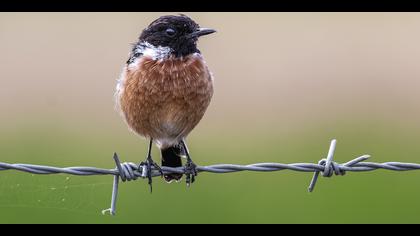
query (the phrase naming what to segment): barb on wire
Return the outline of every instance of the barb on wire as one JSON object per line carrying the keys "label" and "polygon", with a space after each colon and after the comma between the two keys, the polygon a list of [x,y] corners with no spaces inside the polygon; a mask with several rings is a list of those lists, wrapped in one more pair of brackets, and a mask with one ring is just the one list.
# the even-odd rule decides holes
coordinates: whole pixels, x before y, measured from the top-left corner
{"label": "barb on wire", "polygon": [[[336,146],[336,139],[331,141],[329,150],[326,158],[319,161],[318,164],[308,163],[295,163],[291,164],[275,163],[259,163],[247,165],[221,164],[197,167],[197,172],[224,173],[229,173],[243,171],[249,171],[266,172],[288,170],[303,172],[315,172],[309,186],[308,191],[312,193],[320,173],[325,177],[331,177],[333,174],[338,175],[344,175],[348,171],[356,172],[369,171],[380,169],[399,171],[403,171],[416,170],[420,169],[420,164],[414,163],[388,162],[383,163],[365,162],[370,156],[365,154],[343,164],[335,163],[333,159]],[[144,166],[129,162],[121,163],[116,152],[113,157],[117,168],[111,169],[104,169],[93,167],[67,167],[63,168],[39,165],[23,164],[12,164],[0,162],[0,171],[9,170],[16,170],[36,174],[57,174],[62,173],[66,174],[83,176],[98,175],[113,175],[114,177],[111,204],[110,208],[102,211],[103,215],[107,212],[114,216],[116,212],[116,207],[120,178],[123,182],[135,180],[139,178],[146,178],[147,174]],[[175,173],[185,174],[185,168],[181,167],[176,168],[166,167],[161,167],[164,174]],[[159,171],[152,167],[152,176],[162,176]]]}

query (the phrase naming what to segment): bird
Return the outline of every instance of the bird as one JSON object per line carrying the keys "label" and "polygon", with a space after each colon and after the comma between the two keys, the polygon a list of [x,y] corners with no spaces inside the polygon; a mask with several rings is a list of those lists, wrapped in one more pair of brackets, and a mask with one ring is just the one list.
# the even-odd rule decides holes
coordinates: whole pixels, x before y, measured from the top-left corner
{"label": "bird", "polygon": [[179,182],[184,174],[176,173],[163,173],[162,169],[152,158],[151,151],[154,143],[161,151],[161,166],[172,167],[182,167],[182,158],[186,158],[185,171],[187,187],[194,182],[197,175],[197,166],[192,160],[186,142],[187,135],[193,130],[203,117],[211,101],[213,94],[213,76],[197,46],[198,39],[203,36],[215,33],[214,29],[200,27],[194,20],[183,14],[162,16],[151,22],[141,33],[136,43],[134,43],[128,59],[118,80],[115,93],[116,106],[131,131],[149,141],[147,158],[138,165],[147,169],[148,183],[152,192],[152,167],[158,170],[166,182],[170,183],[174,181]]}

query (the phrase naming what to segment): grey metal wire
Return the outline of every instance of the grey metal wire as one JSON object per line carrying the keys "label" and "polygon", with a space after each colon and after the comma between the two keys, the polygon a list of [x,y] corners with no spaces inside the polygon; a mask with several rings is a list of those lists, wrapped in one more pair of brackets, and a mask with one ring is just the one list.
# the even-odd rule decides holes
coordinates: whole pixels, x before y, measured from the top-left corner
{"label": "grey metal wire", "polygon": [[[321,173],[323,177],[330,177],[334,175],[345,175],[346,171],[356,172],[371,171],[379,169],[398,171],[403,171],[416,170],[420,169],[420,164],[414,163],[388,162],[383,163],[363,162],[371,156],[367,155],[363,155],[343,164],[337,163],[333,161],[336,144],[335,138],[331,142],[327,157],[319,161],[318,164],[308,163],[294,163],[290,164],[276,163],[259,163],[247,165],[225,164],[221,164],[197,167],[197,172],[224,173],[229,173],[243,171],[270,172],[275,171],[289,170],[303,172],[315,172],[308,188],[309,193],[313,191],[319,175]],[[16,170],[36,174],[57,174],[62,173],[66,174],[83,176],[98,175],[113,175],[114,177],[111,204],[110,208],[102,211],[103,215],[108,211],[111,215],[115,215],[118,190],[120,179],[124,182],[147,177],[147,170],[144,165],[140,165],[130,162],[121,163],[116,152],[113,157],[117,167],[113,169],[105,169],[93,167],[70,167],[62,168],[49,166],[26,164],[12,164],[0,162],[0,171],[9,170]],[[181,167],[176,168],[162,167],[163,174],[174,173],[185,173],[185,168]],[[152,167],[152,177],[160,176],[159,171]]]}

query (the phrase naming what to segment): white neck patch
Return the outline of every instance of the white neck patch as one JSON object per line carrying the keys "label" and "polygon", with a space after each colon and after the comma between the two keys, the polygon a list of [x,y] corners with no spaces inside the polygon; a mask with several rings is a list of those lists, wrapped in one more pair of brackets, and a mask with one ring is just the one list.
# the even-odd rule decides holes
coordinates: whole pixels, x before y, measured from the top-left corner
{"label": "white neck patch", "polygon": [[143,55],[144,56],[150,57],[154,60],[159,60],[168,58],[171,54],[173,50],[169,47],[165,47],[159,46],[157,47],[147,42],[143,42],[139,44],[138,44],[135,49],[135,53],[139,53]]}

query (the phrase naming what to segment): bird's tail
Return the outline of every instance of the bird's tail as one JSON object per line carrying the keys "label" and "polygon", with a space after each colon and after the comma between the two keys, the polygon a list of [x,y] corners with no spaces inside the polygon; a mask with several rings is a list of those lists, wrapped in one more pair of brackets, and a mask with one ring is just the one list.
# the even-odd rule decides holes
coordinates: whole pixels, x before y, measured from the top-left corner
{"label": "bird's tail", "polygon": [[[184,155],[184,151],[181,145],[177,145],[164,149],[161,150],[162,162],[162,166],[172,167],[176,168],[177,167],[181,167],[182,163],[181,156]],[[173,181],[173,180],[178,181],[182,178],[182,174],[174,173],[170,173],[172,174],[168,174],[164,175],[164,177],[165,181],[169,183]]]}

